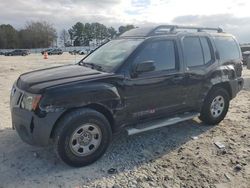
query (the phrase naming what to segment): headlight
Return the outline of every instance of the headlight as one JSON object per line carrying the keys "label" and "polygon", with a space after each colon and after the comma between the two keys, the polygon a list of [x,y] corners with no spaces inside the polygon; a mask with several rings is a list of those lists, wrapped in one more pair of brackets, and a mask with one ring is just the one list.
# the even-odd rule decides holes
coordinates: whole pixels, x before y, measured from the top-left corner
{"label": "headlight", "polygon": [[23,99],[22,97],[21,108],[31,111],[33,110],[35,111],[37,109],[39,102],[41,98],[41,95],[36,95],[24,94]]}

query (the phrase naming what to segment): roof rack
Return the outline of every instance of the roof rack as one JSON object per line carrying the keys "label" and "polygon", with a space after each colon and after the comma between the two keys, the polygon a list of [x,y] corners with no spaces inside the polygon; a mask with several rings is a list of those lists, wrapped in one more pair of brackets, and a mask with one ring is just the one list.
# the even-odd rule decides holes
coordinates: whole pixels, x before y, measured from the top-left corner
{"label": "roof rack", "polygon": [[195,30],[198,32],[201,32],[207,30],[213,31],[217,31],[219,33],[223,33],[223,30],[220,28],[201,27],[186,26],[172,25],[171,25],[160,25],[156,26],[150,26],[146,27],[138,28],[133,29],[126,32],[120,36],[121,38],[132,37],[148,37],[158,35],[162,35],[166,34],[177,33],[179,28],[180,29]]}
{"label": "roof rack", "polygon": [[222,29],[218,27],[219,28],[203,27],[186,26],[170,25],[161,25],[159,26],[158,26],[151,30],[148,34],[148,36],[159,34],[169,33],[173,33],[177,32],[177,29],[182,29],[197,30],[197,32],[201,32],[205,30],[217,31],[218,33],[222,33],[223,31]]}

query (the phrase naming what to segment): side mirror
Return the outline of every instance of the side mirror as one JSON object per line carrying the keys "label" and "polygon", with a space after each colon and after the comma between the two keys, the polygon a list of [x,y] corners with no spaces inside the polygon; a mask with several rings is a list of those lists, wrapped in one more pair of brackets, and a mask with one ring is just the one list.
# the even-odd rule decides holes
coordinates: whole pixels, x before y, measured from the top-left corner
{"label": "side mirror", "polygon": [[153,61],[147,61],[137,64],[135,71],[137,74],[141,74],[139,73],[154,71],[155,69],[155,65],[154,67],[155,62]]}

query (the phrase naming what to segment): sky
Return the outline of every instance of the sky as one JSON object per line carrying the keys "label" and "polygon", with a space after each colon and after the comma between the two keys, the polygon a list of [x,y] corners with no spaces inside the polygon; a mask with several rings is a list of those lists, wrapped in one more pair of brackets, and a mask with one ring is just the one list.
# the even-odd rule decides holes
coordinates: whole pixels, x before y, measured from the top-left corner
{"label": "sky", "polygon": [[108,26],[112,26],[116,28],[122,25],[129,24],[133,24],[140,27],[150,24],[173,24],[199,26],[220,27],[226,31],[235,35],[239,42],[244,43],[250,42],[250,0],[163,0],[49,0],[0,0],[0,24],[10,24],[20,30],[28,21],[47,21],[54,25],[54,26],[58,31],[69,28],[74,24],[79,21],[84,23],[89,22],[99,22]]}

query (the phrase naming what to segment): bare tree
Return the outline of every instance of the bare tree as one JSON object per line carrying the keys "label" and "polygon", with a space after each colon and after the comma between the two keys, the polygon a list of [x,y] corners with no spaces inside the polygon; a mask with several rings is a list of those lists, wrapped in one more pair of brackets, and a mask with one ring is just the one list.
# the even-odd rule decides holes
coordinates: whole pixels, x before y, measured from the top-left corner
{"label": "bare tree", "polygon": [[49,23],[44,21],[45,22],[28,22],[24,30],[22,30],[24,38],[26,39],[26,44],[29,45],[25,47],[27,48],[43,48],[48,47],[53,45],[54,41],[56,41],[57,37],[57,33],[55,28]]}
{"label": "bare tree", "polygon": [[68,46],[70,41],[70,36],[67,30],[63,29],[60,34],[60,39],[64,46]]}

